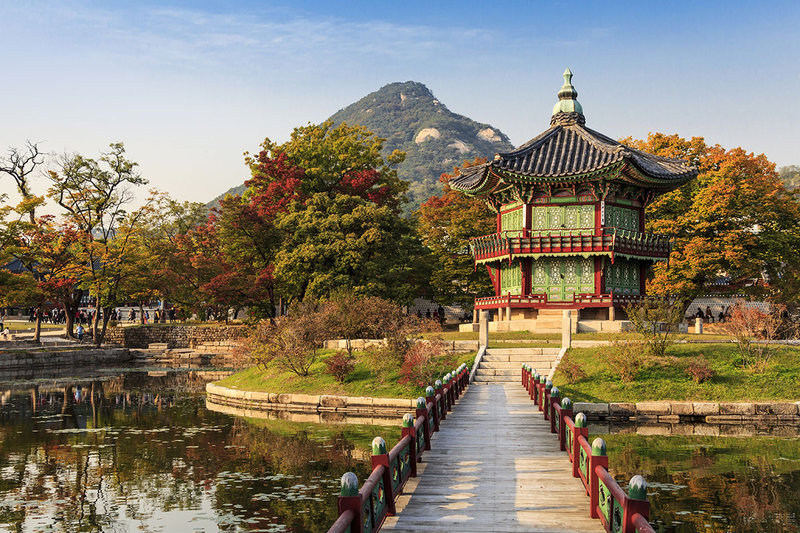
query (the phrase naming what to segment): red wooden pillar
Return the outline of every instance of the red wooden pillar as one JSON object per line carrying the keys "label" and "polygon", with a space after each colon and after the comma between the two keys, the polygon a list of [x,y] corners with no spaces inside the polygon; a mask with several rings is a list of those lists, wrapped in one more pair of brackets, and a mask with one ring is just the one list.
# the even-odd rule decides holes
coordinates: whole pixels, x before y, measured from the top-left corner
{"label": "red wooden pillar", "polygon": [[[424,421],[423,426],[423,432],[425,443],[424,450],[431,450],[430,444],[431,432],[429,416],[429,412],[427,407],[429,404],[428,398],[426,395],[425,402],[425,407],[420,408],[418,401],[418,406],[415,412],[416,418],[423,417]],[[417,462],[421,461],[421,457],[419,457]]]}
{"label": "red wooden pillar", "polygon": [[556,433],[556,420],[559,415],[558,414],[555,409],[555,405],[560,405],[561,400],[560,396],[560,392],[557,387],[553,387],[550,392],[549,402],[548,403],[547,410],[549,411],[550,425],[550,429],[551,433]]}
{"label": "red wooden pillar", "polygon": [[439,431],[439,420],[438,405],[437,394],[436,390],[429,386],[426,390],[426,403],[430,408],[431,415],[434,423],[434,431],[437,432]]}
{"label": "red wooden pillar", "polygon": [[561,451],[566,451],[566,431],[570,431],[566,426],[565,420],[568,418],[573,419],[572,401],[568,398],[564,398],[561,402],[560,417],[560,426],[558,434]]}

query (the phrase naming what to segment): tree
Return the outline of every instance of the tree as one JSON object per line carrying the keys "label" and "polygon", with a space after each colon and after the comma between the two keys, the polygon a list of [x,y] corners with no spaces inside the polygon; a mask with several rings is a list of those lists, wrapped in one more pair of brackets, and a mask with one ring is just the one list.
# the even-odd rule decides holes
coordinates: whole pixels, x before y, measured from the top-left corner
{"label": "tree", "polygon": [[[99,160],[84,157],[78,154],[63,158],[59,171],[49,171],[52,185],[48,194],[65,210],[67,219],[83,236],[80,261],[82,287],[86,288],[95,299],[97,311],[92,329],[95,343],[101,345],[106,331],[111,311],[119,302],[121,285],[125,272],[125,264],[133,247],[131,237],[134,231],[143,220],[147,209],[141,209],[130,215],[124,210],[133,198],[130,186],[146,185],[147,181],[136,172],[137,163],[127,160],[123,143],[112,143],[108,152],[101,153]],[[70,315],[74,316],[75,308],[67,312],[69,326]],[[100,325],[101,308],[103,320]]]}
{"label": "tree", "polygon": [[[58,225],[53,216],[47,215],[30,222],[21,217],[17,220],[7,221],[0,227],[0,241],[6,254],[18,260],[24,268],[23,272],[7,276],[0,300],[1,305],[16,305],[36,308],[36,319],[34,341],[39,343],[43,311],[48,303],[62,301],[66,294],[71,294],[78,281],[79,269],[75,259],[81,244],[82,235],[69,224]],[[23,200],[16,213],[25,212],[27,203]]]}
{"label": "tree", "polygon": [[489,278],[483,268],[476,268],[469,247],[471,238],[493,233],[496,229],[496,214],[483,202],[452,189],[448,184],[449,180],[458,175],[463,169],[485,162],[485,159],[479,158],[473,161],[467,161],[460,167],[455,167],[452,174],[443,174],[441,178],[444,188],[442,195],[432,197],[422,205],[418,213],[419,221],[419,232],[424,244],[431,252],[433,263],[430,276],[430,284],[436,299],[446,304],[455,303],[465,306],[471,306],[475,297],[492,293],[493,291]]}
{"label": "tree", "polygon": [[22,198],[22,202],[18,208],[21,213],[27,214],[31,223],[35,223],[35,208],[43,202],[43,198],[32,193],[31,180],[37,168],[44,164],[45,154],[40,149],[38,144],[28,141],[24,149],[9,148],[6,156],[0,158],[0,174],[6,174],[14,180],[16,188]]}
{"label": "tree", "polygon": [[720,276],[728,277],[733,288],[772,298],[798,300],[797,282],[800,278],[800,204],[784,186],[772,163],[763,154],[755,155],[740,148],[726,150],[718,145],[708,146],[702,138],[695,137],[687,141],[678,135],[649,134],[646,141],[622,140],[626,144],[663,156],[684,158],[699,168],[698,178],[659,198],[647,207],[648,231],[671,235],[672,249],[669,262],[656,264],[649,288],[654,294],[692,296],[702,294]]}
{"label": "tree", "polygon": [[275,258],[275,273],[286,293],[292,298],[303,299],[307,296],[325,298],[340,290],[347,290],[358,295],[374,295],[398,301],[408,301],[416,295],[414,263],[422,251],[415,238],[411,226],[388,206],[381,206],[352,195],[316,193],[304,204],[297,202],[291,204],[286,213],[278,217],[276,225],[285,235],[285,241]]}

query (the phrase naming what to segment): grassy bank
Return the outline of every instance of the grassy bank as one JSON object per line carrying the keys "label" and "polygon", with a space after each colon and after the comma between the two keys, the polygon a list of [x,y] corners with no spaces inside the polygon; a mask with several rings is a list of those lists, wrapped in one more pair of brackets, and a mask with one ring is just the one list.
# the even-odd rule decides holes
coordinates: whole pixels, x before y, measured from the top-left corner
{"label": "grassy bank", "polygon": [[[318,359],[311,367],[309,376],[300,376],[271,364],[265,368],[253,367],[238,372],[218,382],[220,386],[241,390],[281,393],[326,394],[336,395],[399,398],[410,398],[420,396],[425,389],[412,384],[402,384],[398,382],[401,377],[399,365],[382,365],[385,369],[377,370],[364,354],[356,353],[357,361],[355,368],[343,383],[337,382],[327,371],[325,360],[335,354],[336,350],[322,350]],[[471,366],[475,356],[473,352],[453,356],[454,365],[446,367],[441,367],[436,375],[441,375],[464,363]]]}
{"label": "grassy bank", "polygon": [[[719,401],[731,402],[769,400],[794,401],[800,400],[800,348],[781,346],[764,373],[756,374],[741,366],[739,352],[734,344],[682,344],[669,347],[664,358],[647,358],[636,380],[624,384],[603,359],[603,347],[570,350],[565,359],[580,366],[586,376],[572,384],[568,384],[562,371],[557,370],[553,380],[562,392],[562,396],[568,396],[575,401],[604,402],[630,402],[664,400]],[[702,383],[695,383],[685,371],[692,358],[704,355],[715,374],[714,378]]]}

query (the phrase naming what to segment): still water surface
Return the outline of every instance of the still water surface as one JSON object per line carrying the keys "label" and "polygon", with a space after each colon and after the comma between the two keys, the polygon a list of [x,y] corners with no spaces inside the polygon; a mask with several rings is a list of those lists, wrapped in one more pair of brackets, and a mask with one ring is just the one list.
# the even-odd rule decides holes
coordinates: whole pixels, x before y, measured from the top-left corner
{"label": "still water surface", "polygon": [[[363,481],[369,472],[369,442],[380,434],[391,444],[399,438],[399,430],[368,426],[330,426],[244,419],[207,411],[202,393],[205,381],[219,376],[195,371],[154,371],[132,369],[23,379],[0,379],[0,531],[114,531],[215,532],[262,531],[325,532],[334,519],[340,474],[351,469]],[[640,472],[649,480],[652,506],[651,520],[667,532],[726,531],[800,531],[800,443],[797,439],[763,438],[663,437],[621,434],[606,436],[613,475],[621,482]]]}

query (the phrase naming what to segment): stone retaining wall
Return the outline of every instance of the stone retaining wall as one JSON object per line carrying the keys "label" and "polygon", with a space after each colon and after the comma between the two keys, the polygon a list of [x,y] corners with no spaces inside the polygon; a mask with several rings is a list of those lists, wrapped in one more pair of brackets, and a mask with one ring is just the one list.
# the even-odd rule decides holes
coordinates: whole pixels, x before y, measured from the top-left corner
{"label": "stone retaining wall", "polygon": [[415,400],[409,399],[334,396],[332,395],[316,395],[260,392],[235,390],[210,383],[206,385],[207,404],[256,411],[287,411],[303,413],[337,413],[341,415],[365,415],[383,417],[400,417],[406,413],[414,412]]}
{"label": "stone retaining wall", "polygon": [[757,424],[800,425],[800,402],[688,402],[655,401],[651,402],[627,403],[588,403],[574,402],[574,413],[584,412],[589,420],[615,420],[648,421],[667,423],[675,423],[691,421],[712,424]]}
{"label": "stone retaining wall", "polygon": [[120,348],[112,348],[96,349],[88,348],[86,349],[54,350],[20,350],[0,352],[0,370],[24,369],[49,367],[112,364],[128,363],[132,358],[128,349]]}
{"label": "stone retaining wall", "polygon": [[745,423],[725,424],[698,422],[665,423],[655,422],[645,422],[641,423],[604,421],[589,423],[589,432],[591,436],[607,434],[631,434],[664,436],[683,435],[738,437],[768,436],[781,437],[793,437],[800,436],[800,425],[789,425]]}
{"label": "stone retaining wall", "polygon": [[247,335],[247,326],[214,326],[182,325],[154,325],[119,327],[110,328],[107,332],[104,342],[130,348],[145,349],[151,344],[166,344],[168,348],[195,348],[199,346],[217,346],[221,349],[228,350]]}

